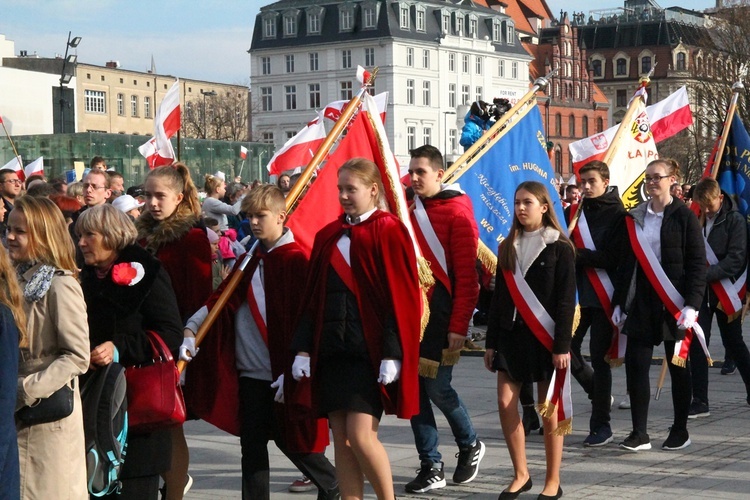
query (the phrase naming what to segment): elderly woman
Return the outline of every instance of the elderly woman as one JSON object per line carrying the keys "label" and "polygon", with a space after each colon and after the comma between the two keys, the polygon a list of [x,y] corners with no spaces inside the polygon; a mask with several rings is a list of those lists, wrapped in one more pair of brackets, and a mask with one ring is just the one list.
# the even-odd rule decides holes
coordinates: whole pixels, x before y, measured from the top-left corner
{"label": "elderly woman", "polygon": [[[176,300],[169,278],[161,263],[148,252],[136,244],[137,231],[133,223],[125,214],[108,203],[84,211],[76,223],[75,229],[85,262],[81,275],[81,284],[89,312],[88,321],[91,333],[91,368],[95,369],[112,362],[117,353],[121,364],[129,366],[147,363],[152,359],[150,344],[145,331],[149,330],[157,333],[175,354],[182,343],[182,327]],[[121,499],[157,499],[160,473],[169,469],[171,458],[171,442],[169,429],[163,429],[147,434],[129,435],[127,455],[121,475],[123,487],[121,493],[111,497]]]}
{"label": "elderly woman", "polygon": [[73,389],[73,409],[71,414],[56,421],[31,425],[16,420],[20,464],[21,498],[81,499],[87,496],[83,422],[78,376],[86,371],[89,363],[89,342],[86,308],[80,286],[76,278],[75,253],[63,216],[58,207],[49,199],[24,196],[17,199],[9,216],[7,237],[9,255],[16,266],[24,299],[28,345],[20,350],[17,408],[36,404],[66,386]]}

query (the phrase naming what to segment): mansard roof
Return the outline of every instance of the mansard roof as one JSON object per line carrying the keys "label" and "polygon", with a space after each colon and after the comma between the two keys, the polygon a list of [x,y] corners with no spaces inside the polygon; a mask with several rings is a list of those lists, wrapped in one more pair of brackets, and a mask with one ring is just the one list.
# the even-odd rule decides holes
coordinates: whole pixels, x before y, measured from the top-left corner
{"label": "mansard roof", "polygon": [[705,47],[712,42],[705,27],[662,19],[657,21],[609,24],[587,24],[578,26],[579,43],[584,43],[588,50],[645,46],[675,46],[681,42],[685,44]]}

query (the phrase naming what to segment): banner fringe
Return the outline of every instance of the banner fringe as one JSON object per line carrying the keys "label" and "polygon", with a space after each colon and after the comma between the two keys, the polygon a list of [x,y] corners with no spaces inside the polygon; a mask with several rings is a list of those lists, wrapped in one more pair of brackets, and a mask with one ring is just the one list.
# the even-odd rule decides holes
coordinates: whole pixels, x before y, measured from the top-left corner
{"label": "banner fringe", "polygon": [[436,361],[425,358],[419,358],[418,374],[424,377],[434,379],[437,377],[438,370],[440,363]]}
{"label": "banner fringe", "polygon": [[549,401],[546,401],[537,405],[536,408],[539,414],[544,418],[550,419],[556,412],[557,406]]}
{"label": "banner fringe", "polygon": [[553,435],[560,436],[564,436],[572,434],[572,417],[558,423],[557,427],[553,433]]}
{"label": "banner fringe", "polygon": [[686,367],[686,359],[681,358],[677,355],[675,353],[672,358],[672,364],[684,368]]}
{"label": "banner fringe", "polygon": [[455,351],[451,351],[447,349],[443,349],[442,353],[441,364],[443,366],[452,366],[457,364],[460,358],[461,352],[460,350]]}

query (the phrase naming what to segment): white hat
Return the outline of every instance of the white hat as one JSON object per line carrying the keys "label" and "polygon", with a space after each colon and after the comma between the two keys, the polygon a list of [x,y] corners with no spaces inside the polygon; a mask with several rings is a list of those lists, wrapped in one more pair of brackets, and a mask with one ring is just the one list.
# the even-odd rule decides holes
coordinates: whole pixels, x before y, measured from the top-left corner
{"label": "white hat", "polygon": [[127,213],[136,208],[142,207],[145,204],[137,201],[133,196],[125,194],[118,197],[112,201],[112,205],[123,212]]}
{"label": "white hat", "polygon": [[222,180],[223,181],[227,180],[226,179],[225,173],[221,171],[217,171],[214,175],[216,177]]}

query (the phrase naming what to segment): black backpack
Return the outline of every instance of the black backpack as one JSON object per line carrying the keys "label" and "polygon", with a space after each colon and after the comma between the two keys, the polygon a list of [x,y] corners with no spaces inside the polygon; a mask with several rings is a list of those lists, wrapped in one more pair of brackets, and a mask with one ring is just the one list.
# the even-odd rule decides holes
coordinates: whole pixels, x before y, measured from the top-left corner
{"label": "black backpack", "polygon": [[126,453],[128,430],[125,368],[118,363],[111,363],[107,366],[98,368],[89,377],[81,391],[86,452],[88,492],[93,496],[100,497],[115,492],[119,492],[121,485],[119,477]]}

